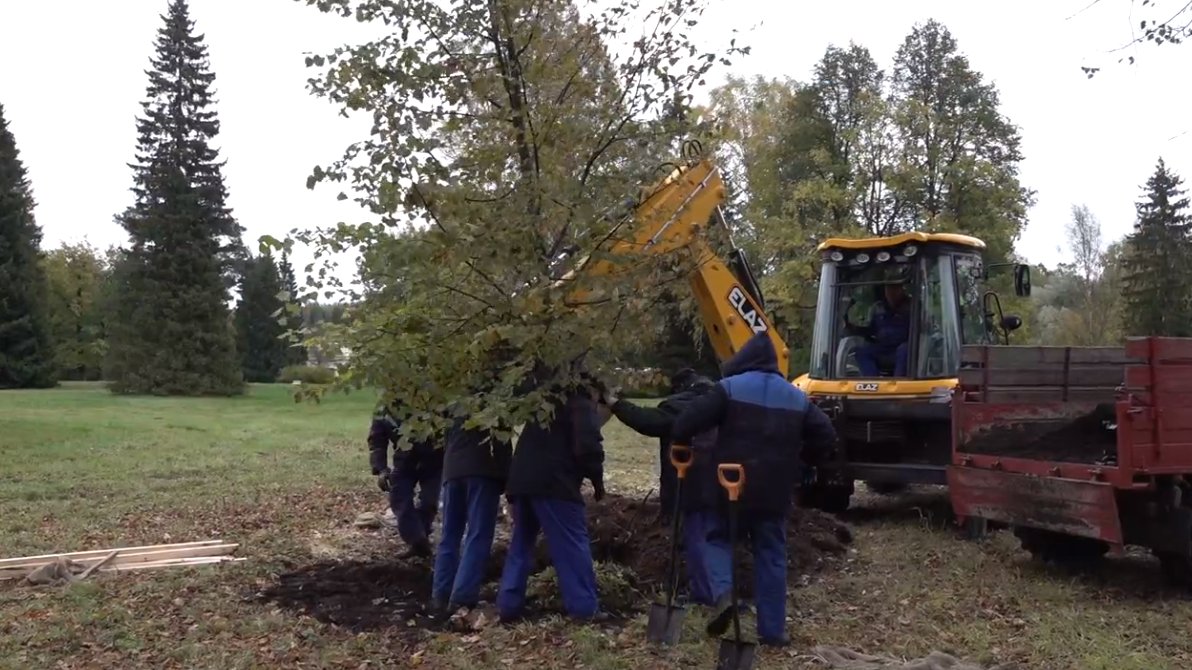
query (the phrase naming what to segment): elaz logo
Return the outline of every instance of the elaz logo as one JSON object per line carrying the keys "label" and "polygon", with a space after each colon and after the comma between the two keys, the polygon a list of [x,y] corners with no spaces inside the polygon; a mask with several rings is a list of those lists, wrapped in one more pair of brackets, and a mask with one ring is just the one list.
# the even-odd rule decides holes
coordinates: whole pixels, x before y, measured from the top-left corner
{"label": "elaz logo", "polygon": [[855,391],[860,392],[876,392],[879,388],[879,384],[876,382],[860,382],[855,385]]}
{"label": "elaz logo", "polygon": [[746,323],[752,330],[754,334],[766,332],[769,328],[759,312],[755,309],[745,293],[738,286],[734,286],[729,293],[728,299],[731,304]]}

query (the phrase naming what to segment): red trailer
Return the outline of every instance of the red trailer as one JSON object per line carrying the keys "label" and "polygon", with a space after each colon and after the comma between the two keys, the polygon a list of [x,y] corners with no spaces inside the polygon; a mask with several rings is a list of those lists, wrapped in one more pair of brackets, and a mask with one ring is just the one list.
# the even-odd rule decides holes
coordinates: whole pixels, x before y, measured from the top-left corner
{"label": "red trailer", "polygon": [[953,451],[947,476],[952,506],[961,523],[993,521],[1010,525],[1028,551],[1048,560],[1086,559],[1121,550],[1126,544],[1150,547],[1171,577],[1192,587],[1192,338],[1129,338],[1125,347],[965,346],[959,384],[953,399]]}

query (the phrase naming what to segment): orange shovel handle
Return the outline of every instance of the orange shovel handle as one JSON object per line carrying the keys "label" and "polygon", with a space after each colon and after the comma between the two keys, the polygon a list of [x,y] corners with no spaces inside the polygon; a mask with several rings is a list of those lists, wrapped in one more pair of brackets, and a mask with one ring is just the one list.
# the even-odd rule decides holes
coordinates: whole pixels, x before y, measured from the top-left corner
{"label": "orange shovel handle", "polygon": [[687,470],[691,465],[693,461],[693,450],[688,446],[684,445],[672,444],[669,453],[671,464],[676,468],[678,479],[684,479]]}
{"label": "orange shovel handle", "polygon": [[[745,474],[743,466],[739,464],[724,463],[718,466],[717,472],[718,480],[721,486],[726,489],[729,499],[734,502],[739,499],[740,492],[745,483]],[[736,480],[730,480],[725,475],[730,472],[736,473]]]}

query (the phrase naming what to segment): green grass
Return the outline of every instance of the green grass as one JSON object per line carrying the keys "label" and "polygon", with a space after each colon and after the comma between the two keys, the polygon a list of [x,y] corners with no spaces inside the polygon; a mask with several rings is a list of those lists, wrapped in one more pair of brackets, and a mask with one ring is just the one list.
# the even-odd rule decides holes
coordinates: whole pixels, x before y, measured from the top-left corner
{"label": "green grass", "polygon": [[[643,643],[644,618],[622,630],[605,630],[552,621],[486,630],[476,637],[440,634],[411,645],[405,632],[396,628],[357,634],[251,599],[252,594],[276,582],[278,573],[331,554],[379,559],[397,548],[388,533],[356,531],[351,524],[358,512],[383,510],[384,500],[369,473],[364,440],[373,400],[368,394],[329,397],[318,405],[294,403],[287,386],[254,386],[246,396],[233,399],[128,398],[112,396],[96,385],[74,384],[48,391],[0,392],[0,554],[7,556],[222,537],[241,543],[239,554],[251,559],[237,565],[110,575],[67,587],[26,587],[0,583],[0,668],[71,667],[430,667],[650,668],[712,665],[716,645],[700,638],[701,617],[690,614],[683,646],[658,652]],[[1192,668],[1192,603],[1164,586],[1155,565],[1145,557],[1114,558],[1092,573],[1072,574],[1035,565],[1004,532],[983,543],[964,542],[950,526],[938,492],[887,498],[865,496],[849,518],[857,532],[855,551],[843,572],[824,576],[793,592],[790,629],[796,643],[789,651],[764,653],[758,667],[817,668],[806,654],[814,644],[841,645],[871,653],[916,657],[937,649],[982,662],[1017,660],[1034,669],[1133,669]],[[609,490],[640,495],[653,485],[657,441],[635,435],[613,420],[605,428]]]}

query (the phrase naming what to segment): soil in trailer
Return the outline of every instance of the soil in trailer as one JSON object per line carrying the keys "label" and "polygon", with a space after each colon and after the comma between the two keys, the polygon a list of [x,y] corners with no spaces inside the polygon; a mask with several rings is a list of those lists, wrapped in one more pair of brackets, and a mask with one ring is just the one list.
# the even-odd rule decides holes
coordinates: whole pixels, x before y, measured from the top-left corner
{"label": "soil in trailer", "polygon": [[1064,422],[1017,422],[991,426],[974,435],[963,445],[962,452],[967,453],[1058,462],[1083,463],[1103,463],[1108,458],[1116,458],[1117,434],[1114,425],[1116,416],[1113,404],[1102,404],[1087,414]]}

